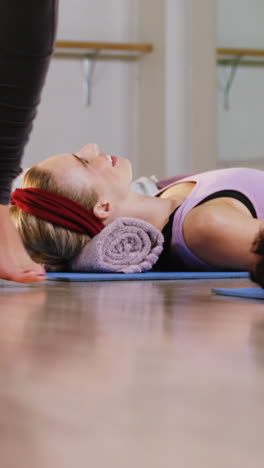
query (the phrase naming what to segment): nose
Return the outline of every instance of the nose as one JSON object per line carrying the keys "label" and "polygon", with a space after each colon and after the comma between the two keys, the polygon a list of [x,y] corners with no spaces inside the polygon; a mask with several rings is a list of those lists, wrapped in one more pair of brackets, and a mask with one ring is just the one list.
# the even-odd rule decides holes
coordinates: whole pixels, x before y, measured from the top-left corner
{"label": "nose", "polygon": [[81,157],[94,157],[99,155],[99,146],[96,144],[88,144],[85,146],[78,152],[76,154]]}

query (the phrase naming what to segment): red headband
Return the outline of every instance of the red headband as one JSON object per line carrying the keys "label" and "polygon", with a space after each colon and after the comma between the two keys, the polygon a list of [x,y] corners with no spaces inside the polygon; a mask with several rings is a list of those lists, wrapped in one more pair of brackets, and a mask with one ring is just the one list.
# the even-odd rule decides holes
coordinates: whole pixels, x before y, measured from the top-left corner
{"label": "red headband", "polygon": [[11,196],[11,204],[16,205],[24,211],[30,214],[73,231],[88,235],[93,237],[101,231],[106,226],[95,216],[93,212],[85,208],[78,203],[70,199],[53,192],[41,189],[33,188],[27,188],[25,189],[16,189]]}

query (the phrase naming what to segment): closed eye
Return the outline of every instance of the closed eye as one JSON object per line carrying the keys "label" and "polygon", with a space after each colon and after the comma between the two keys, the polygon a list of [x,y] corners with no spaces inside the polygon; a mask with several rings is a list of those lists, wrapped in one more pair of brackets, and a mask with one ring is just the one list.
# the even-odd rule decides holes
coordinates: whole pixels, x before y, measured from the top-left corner
{"label": "closed eye", "polygon": [[77,155],[72,153],[72,154],[84,167],[88,167],[86,166],[90,164],[90,162],[88,160]]}

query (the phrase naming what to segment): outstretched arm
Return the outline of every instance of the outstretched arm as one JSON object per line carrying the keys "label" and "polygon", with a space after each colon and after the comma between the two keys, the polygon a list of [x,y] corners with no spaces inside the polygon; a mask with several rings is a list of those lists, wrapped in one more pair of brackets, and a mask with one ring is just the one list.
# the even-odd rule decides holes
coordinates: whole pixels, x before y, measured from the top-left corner
{"label": "outstretched arm", "polygon": [[260,258],[252,250],[254,241],[259,234],[260,230],[264,228],[264,222],[257,219],[252,218],[250,214],[245,214],[228,202],[221,199],[215,199],[191,210],[186,217],[184,224],[184,235],[186,243],[193,253],[205,262],[220,268],[244,270],[249,271],[254,268]]}

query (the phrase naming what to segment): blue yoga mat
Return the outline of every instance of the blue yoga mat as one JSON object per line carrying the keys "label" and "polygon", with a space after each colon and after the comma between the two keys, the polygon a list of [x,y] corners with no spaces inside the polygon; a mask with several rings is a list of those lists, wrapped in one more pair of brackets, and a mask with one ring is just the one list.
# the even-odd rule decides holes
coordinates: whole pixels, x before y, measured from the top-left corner
{"label": "blue yoga mat", "polygon": [[47,273],[48,279],[54,281],[75,281],[80,282],[109,281],[149,280],[176,280],[199,279],[204,279],[245,278],[249,277],[248,272],[150,272],[130,274],[118,273],[75,273],[71,272],[63,273]]}
{"label": "blue yoga mat", "polygon": [[234,289],[220,288],[213,288],[212,291],[217,294],[222,295],[228,296],[232,296],[244,298],[263,299],[264,299],[264,289],[256,287],[254,288],[238,288]]}

